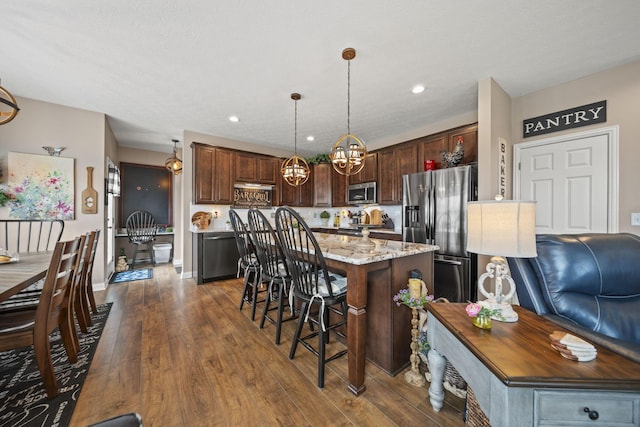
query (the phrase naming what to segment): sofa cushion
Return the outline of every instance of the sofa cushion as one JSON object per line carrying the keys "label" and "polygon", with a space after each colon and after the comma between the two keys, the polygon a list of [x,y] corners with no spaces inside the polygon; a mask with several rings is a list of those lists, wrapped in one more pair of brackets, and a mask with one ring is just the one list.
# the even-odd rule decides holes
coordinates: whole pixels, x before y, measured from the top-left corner
{"label": "sofa cushion", "polygon": [[545,235],[537,235],[537,258],[531,260],[538,279],[542,284],[543,296],[552,313],[575,322],[592,330],[608,336],[631,342],[640,343],[640,309],[640,237],[631,234],[621,233],[617,234]]}

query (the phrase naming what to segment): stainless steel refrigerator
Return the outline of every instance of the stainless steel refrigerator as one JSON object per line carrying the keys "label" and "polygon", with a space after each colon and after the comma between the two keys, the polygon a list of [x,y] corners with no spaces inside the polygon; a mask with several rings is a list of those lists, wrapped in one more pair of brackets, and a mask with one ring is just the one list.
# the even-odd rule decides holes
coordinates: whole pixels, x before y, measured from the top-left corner
{"label": "stainless steel refrigerator", "polygon": [[439,245],[439,249],[434,255],[434,289],[435,297],[444,297],[453,302],[475,301],[477,297],[476,273],[477,269],[477,256],[466,251],[467,228],[466,203],[477,199],[477,165],[469,165],[423,172],[403,176],[403,241],[425,243]]}

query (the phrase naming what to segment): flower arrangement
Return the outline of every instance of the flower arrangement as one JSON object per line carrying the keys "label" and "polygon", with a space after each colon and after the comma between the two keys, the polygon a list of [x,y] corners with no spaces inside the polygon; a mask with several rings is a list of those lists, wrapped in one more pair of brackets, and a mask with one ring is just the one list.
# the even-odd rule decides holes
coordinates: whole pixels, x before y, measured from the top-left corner
{"label": "flower arrangement", "polygon": [[464,308],[469,317],[476,317],[480,316],[489,317],[496,317],[502,319],[503,317],[499,309],[490,309],[487,304],[477,303],[470,303]]}
{"label": "flower arrangement", "polygon": [[393,297],[393,301],[399,306],[403,304],[411,308],[419,308],[423,307],[427,303],[432,302],[434,298],[433,295],[421,295],[417,298],[412,297],[410,294],[409,289],[402,289]]}

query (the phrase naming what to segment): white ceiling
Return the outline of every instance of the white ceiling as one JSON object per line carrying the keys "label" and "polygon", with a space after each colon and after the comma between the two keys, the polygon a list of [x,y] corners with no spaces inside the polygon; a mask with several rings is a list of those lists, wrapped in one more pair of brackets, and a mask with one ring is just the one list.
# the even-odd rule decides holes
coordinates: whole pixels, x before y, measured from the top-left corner
{"label": "white ceiling", "polygon": [[[0,11],[0,83],[15,96],[30,98],[107,114],[118,143],[124,146],[171,152],[173,137],[181,141],[185,130],[294,151],[294,103],[290,98],[291,91],[303,94],[298,104],[298,152],[305,155],[326,152],[346,130],[347,104],[347,63],[340,55],[345,46],[356,48],[357,56],[351,63],[351,131],[367,142],[375,142],[477,109],[477,81],[491,76],[512,98],[640,59],[640,2],[636,0],[314,0],[135,0],[85,1],[22,0],[1,2]],[[411,93],[413,84],[423,83],[428,89],[418,96]],[[241,122],[234,124],[228,121],[229,115],[238,115]],[[304,138],[311,133],[317,139],[311,143]]]}

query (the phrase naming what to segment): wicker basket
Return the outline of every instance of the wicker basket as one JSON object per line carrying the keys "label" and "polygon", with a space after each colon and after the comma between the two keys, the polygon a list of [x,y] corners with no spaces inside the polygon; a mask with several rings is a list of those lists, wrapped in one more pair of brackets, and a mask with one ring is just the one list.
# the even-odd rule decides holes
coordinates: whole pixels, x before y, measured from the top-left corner
{"label": "wicker basket", "polygon": [[466,416],[465,425],[468,427],[490,427],[490,423],[487,417],[482,410],[479,405],[476,399],[472,389],[467,387],[466,412]]}
{"label": "wicker basket", "polygon": [[[462,377],[449,361],[447,360],[445,364],[445,369],[443,377],[443,384],[444,388],[453,394],[461,398],[465,398],[467,394],[467,384]],[[422,362],[419,367],[421,372],[425,375],[426,381],[431,382],[431,375],[429,371],[429,365],[427,356],[423,352],[419,352],[419,355]]]}

